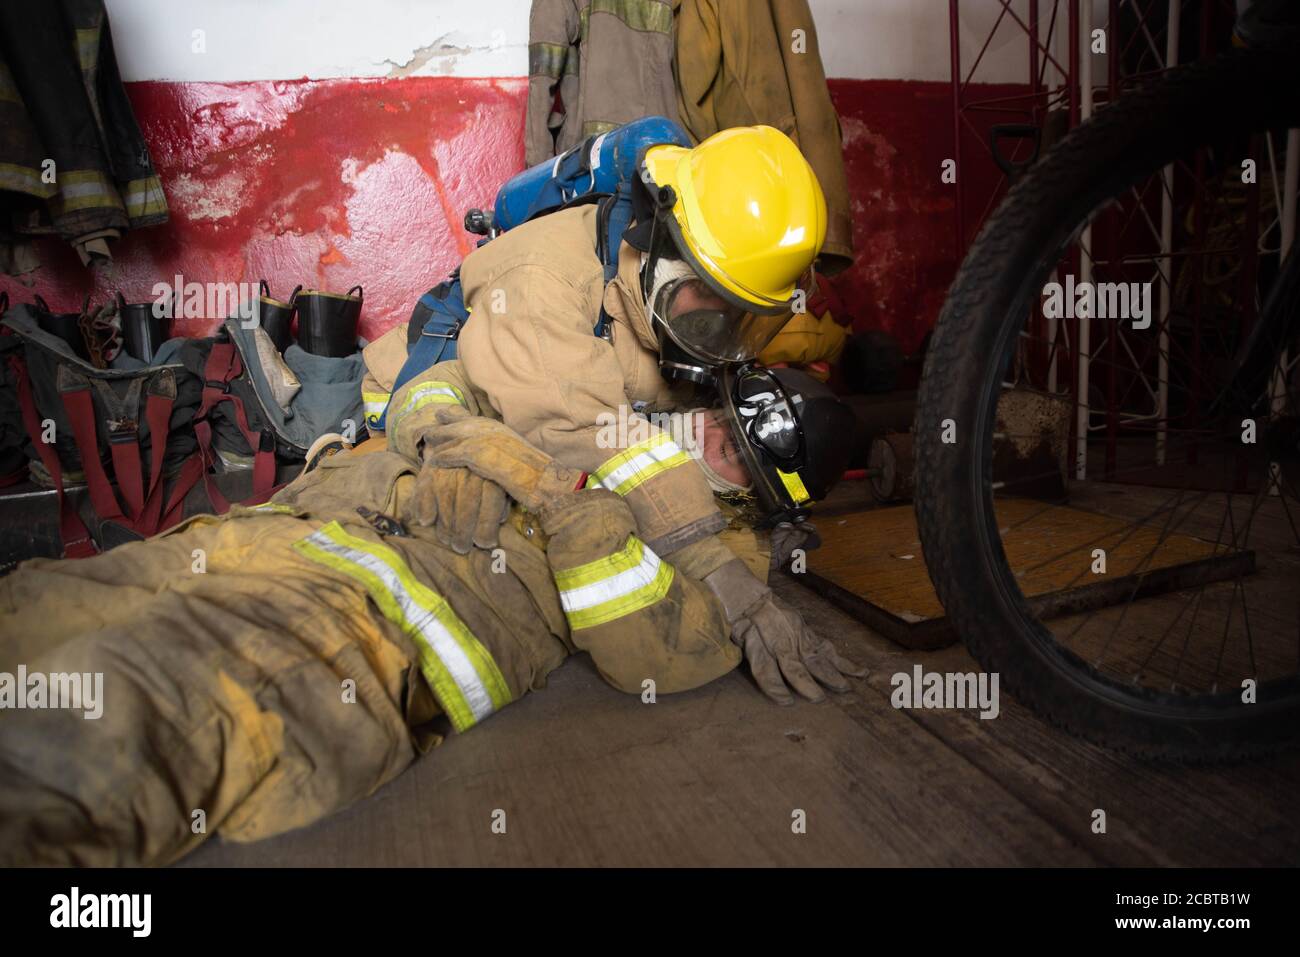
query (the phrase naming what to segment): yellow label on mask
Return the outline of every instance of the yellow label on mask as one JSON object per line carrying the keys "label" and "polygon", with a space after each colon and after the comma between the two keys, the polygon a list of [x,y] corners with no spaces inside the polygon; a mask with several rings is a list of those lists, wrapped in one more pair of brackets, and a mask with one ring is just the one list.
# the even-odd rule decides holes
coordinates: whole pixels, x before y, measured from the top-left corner
{"label": "yellow label on mask", "polygon": [[779,477],[795,504],[800,504],[812,499],[801,479],[797,473],[788,473],[777,469]]}

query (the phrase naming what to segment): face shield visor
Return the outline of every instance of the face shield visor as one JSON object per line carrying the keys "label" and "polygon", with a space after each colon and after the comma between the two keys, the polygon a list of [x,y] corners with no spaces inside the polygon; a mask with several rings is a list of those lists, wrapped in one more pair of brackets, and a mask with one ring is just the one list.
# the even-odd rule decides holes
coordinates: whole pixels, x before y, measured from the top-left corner
{"label": "face shield visor", "polygon": [[731,382],[731,398],[736,417],[749,444],[764,453],[775,465],[788,470],[797,469],[802,463],[804,444],[796,405],[775,377],[766,369],[745,368],[740,371]]}
{"label": "face shield visor", "polygon": [[716,365],[750,361],[773,339],[788,319],[787,315],[757,315],[723,298],[704,280],[692,275],[671,280],[659,287],[650,305],[652,317],[681,349],[706,362]]}

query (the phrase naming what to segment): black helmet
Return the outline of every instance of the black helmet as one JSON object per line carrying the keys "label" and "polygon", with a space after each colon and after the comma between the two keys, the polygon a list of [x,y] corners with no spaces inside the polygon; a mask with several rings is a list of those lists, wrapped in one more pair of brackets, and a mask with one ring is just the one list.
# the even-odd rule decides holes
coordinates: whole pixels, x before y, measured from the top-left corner
{"label": "black helmet", "polygon": [[805,373],[791,369],[769,369],[752,365],[722,369],[722,394],[727,416],[751,475],[755,495],[766,515],[762,525],[803,521],[809,504],[824,498],[844,473],[850,453],[850,441],[856,427],[853,412],[825,385]]}

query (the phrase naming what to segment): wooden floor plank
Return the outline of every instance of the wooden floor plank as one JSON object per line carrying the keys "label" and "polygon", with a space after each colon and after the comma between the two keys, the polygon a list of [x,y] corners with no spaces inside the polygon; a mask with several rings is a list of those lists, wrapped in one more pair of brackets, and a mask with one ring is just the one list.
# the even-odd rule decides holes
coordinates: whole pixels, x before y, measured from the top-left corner
{"label": "wooden floor plank", "polygon": [[[974,768],[1003,784],[1017,799],[1101,861],[1116,865],[1279,866],[1300,861],[1300,830],[1295,795],[1300,792],[1300,755],[1292,754],[1236,767],[1192,768],[1140,761],[1063,734],[1003,693],[999,717],[982,721],[974,712],[909,710],[902,712],[969,760]],[[870,683],[886,688],[893,673],[909,672],[917,662],[927,671],[973,672],[978,666],[961,645],[935,652],[908,651],[880,641],[857,646],[875,653]],[[861,626],[830,606],[809,603],[804,612],[824,633],[845,634]],[[1104,836],[1092,833],[1092,811],[1106,810],[1108,830]],[[795,601],[803,589],[792,583],[778,588]]]}

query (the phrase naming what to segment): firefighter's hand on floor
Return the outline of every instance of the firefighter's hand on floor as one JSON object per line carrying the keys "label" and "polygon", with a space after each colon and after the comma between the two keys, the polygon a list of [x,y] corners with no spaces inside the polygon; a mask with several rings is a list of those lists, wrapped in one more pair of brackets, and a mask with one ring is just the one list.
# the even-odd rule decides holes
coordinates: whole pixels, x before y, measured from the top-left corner
{"label": "firefighter's hand on floor", "polygon": [[741,647],[760,690],[778,704],[792,704],[794,699],[790,689],[811,701],[820,701],[824,696],[818,684],[837,692],[847,691],[851,687],[845,676],[864,677],[868,671],[839,654],[828,641],[815,633],[796,611],[785,605],[739,561],[735,559],[705,578],[704,582],[720,600],[731,629],[732,640]]}
{"label": "firefighter's hand on floor", "polygon": [[782,568],[789,563],[796,549],[811,550],[820,546],[821,540],[814,525],[807,521],[796,524],[782,522],[776,525],[771,532],[771,554],[770,569],[775,570]]}
{"label": "firefighter's hand on floor", "polygon": [[533,446],[502,422],[477,416],[448,418],[424,436],[423,454],[426,466],[433,465],[442,468],[466,468],[474,474],[498,485],[514,500],[529,510],[544,515],[547,506],[556,505],[575,490],[582,475],[580,471],[562,466]]}
{"label": "firefighter's hand on floor", "polygon": [[417,476],[413,493],[403,517],[408,525],[433,526],[438,541],[459,554],[467,554],[472,547],[493,548],[498,544],[499,527],[509,515],[510,501],[504,489],[496,483],[482,477],[463,467],[446,468],[431,464],[427,450],[424,464]]}

